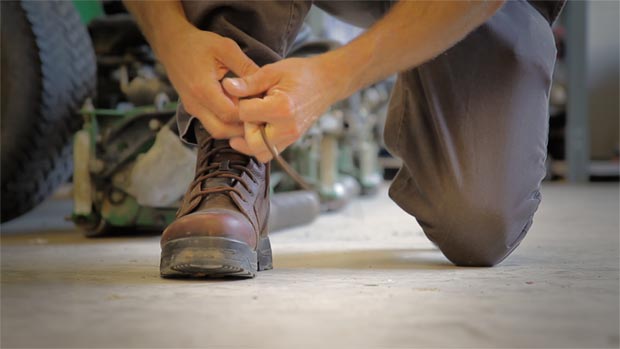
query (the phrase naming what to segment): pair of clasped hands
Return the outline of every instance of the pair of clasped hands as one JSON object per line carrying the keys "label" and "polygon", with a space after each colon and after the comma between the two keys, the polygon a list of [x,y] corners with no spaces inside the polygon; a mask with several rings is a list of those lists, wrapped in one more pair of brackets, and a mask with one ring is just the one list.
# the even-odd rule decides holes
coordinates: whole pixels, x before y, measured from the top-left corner
{"label": "pair of clasped hands", "polygon": [[[335,73],[329,59],[320,55],[308,58],[289,58],[259,68],[234,41],[211,32],[196,30],[174,43],[163,61],[170,79],[177,90],[187,112],[197,118],[213,138],[228,139],[232,148],[264,162],[271,160],[272,156],[262,138],[259,126],[264,124],[268,141],[280,152],[300,138],[308,129],[331,105],[340,99],[340,92],[333,78]],[[231,72],[236,78],[225,77]]]}

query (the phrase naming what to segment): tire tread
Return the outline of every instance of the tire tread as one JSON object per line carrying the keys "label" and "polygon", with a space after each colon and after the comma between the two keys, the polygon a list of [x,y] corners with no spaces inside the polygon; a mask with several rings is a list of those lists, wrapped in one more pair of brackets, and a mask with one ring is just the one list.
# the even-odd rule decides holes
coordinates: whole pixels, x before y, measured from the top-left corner
{"label": "tire tread", "polygon": [[[25,15],[30,26],[10,29],[19,33],[21,39],[34,38],[38,52],[39,67],[29,67],[31,75],[38,76],[38,80],[33,84],[40,87],[40,99],[32,102],[38,104],[38,113],[29,120],[36,120],[28,129],[29,133],[21,135],[20,145],[4,161],[12,161],[8,173],[2,173],[2,222],[25,213],[44,200],[61,184],[70,178],[72,171],[72,134],[81,127],[82,120],[77,112],[87,97],[93,96],[96,84],[96,62],[92,43],[86,28],[81,22],[72,2],[66,1],[20,1],[20,7]],[[12,115],[13,119],[24,116]],[[29,69],[23,66],[18,69]]]}

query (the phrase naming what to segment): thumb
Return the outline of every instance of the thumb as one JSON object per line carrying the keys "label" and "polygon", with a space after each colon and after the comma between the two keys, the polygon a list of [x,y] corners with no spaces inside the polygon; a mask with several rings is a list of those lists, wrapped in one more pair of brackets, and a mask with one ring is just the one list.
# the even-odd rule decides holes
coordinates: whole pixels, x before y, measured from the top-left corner
{"label": "thumb", "polygon": [[259,95],[265,92],[276,83],[275,75],[268,72],[263,68],[256,71],[256,72],[245,77],[233,78],[225,78],[222,83],[223,87],[230,95],[238,97],[247,97]]}

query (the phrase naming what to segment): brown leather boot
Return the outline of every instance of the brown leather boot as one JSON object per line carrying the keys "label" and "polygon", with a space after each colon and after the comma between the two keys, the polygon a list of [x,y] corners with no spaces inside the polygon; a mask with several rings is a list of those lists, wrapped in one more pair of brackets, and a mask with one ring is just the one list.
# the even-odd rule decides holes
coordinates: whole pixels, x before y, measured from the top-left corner
{"label": "brown leather boot", "polygon": [[161,239],[161,257],[160,272],[162,277],[221,277],[225,276],[254,277],[257,271],[272,269],[272,255],[267,228],[267,222],[269,211],[269,166],[258,162],[255,158],[247,156],[230,148],[227,140],[217,140],[212,137],[200,126],[194,128],[199,148],[195,178],[189,187],[177,215],[177,219],[166,228]]}

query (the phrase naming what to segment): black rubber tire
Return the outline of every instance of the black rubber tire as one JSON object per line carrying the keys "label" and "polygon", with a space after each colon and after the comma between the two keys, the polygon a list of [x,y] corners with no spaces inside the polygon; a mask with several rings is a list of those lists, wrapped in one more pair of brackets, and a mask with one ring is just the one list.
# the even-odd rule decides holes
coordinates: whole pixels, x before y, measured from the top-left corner
{"label": "black rubber tire", "polygon": [[72,171],[72,135],[80,127],[82,118],[76,113],[86,98],[94,94],[96,83],[96,62],[93,48],[89,35],[71,1],[1,1],[1,118],[1,222],[7,221],[28,211],[48,197],[58,186],[70,178]]}

